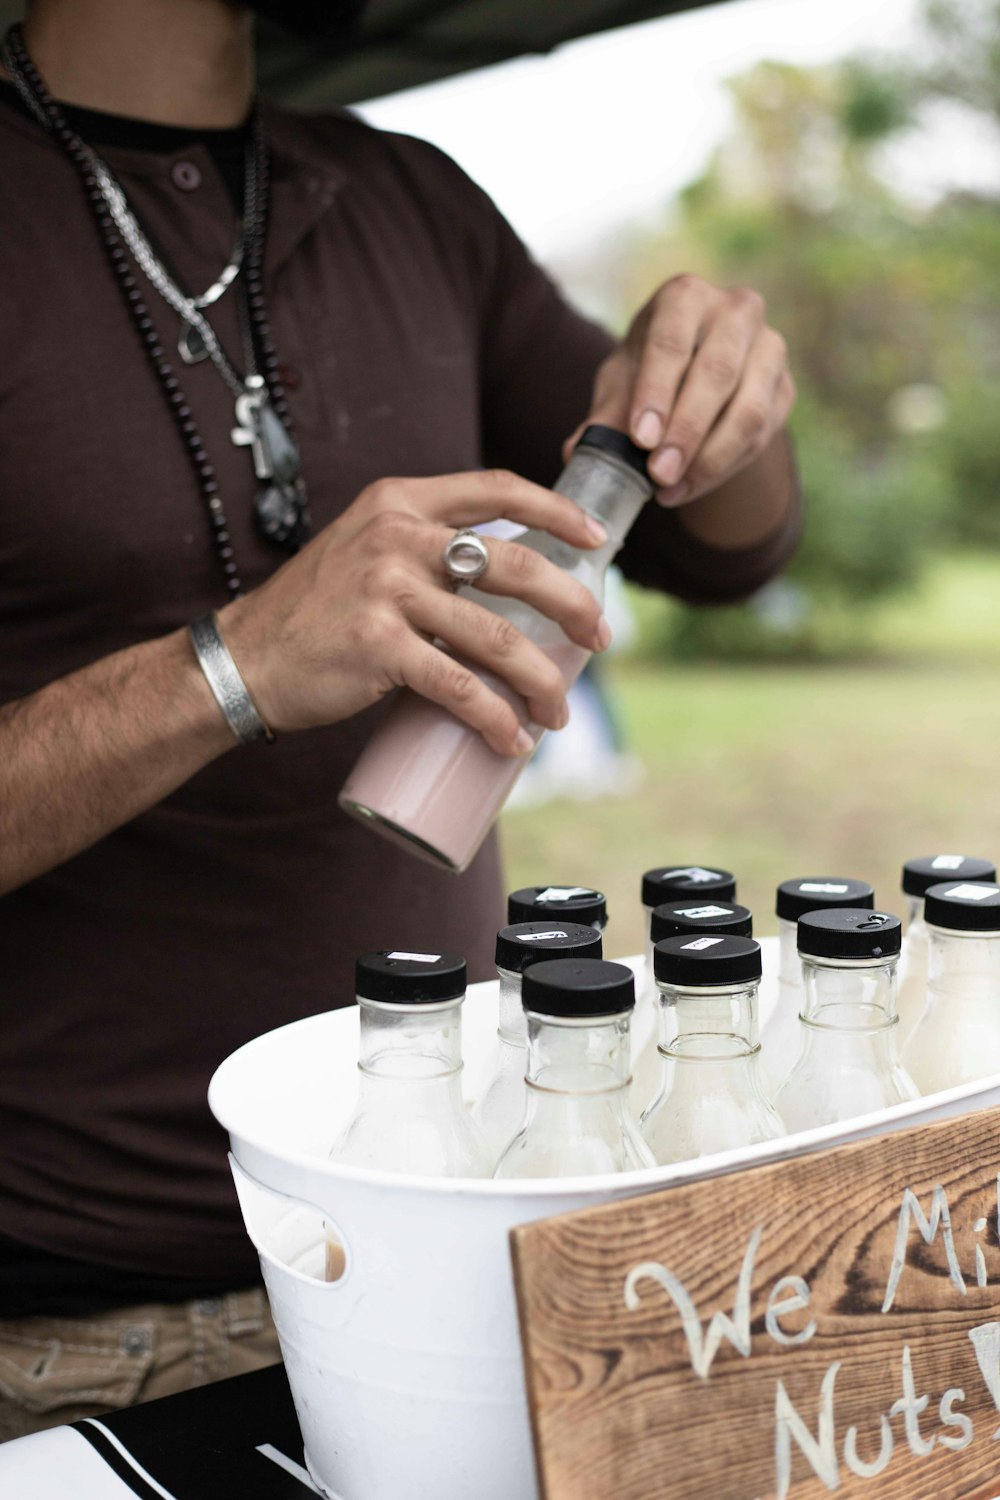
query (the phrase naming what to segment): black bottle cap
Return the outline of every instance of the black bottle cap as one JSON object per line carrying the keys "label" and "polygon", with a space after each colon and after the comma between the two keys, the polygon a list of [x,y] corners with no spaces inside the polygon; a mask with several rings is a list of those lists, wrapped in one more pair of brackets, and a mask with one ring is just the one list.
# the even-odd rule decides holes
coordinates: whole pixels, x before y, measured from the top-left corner
{"label": "black bottle cap", "polygon": [[589,424],[578,441],[578,446],[584,446],[598,449],[613,454],[632,468],[648,481],[649,477],[647,467],[649,452],[635,445],[626,434],[616,429],[600,424]]}
{"label": "black bottle cap", "polygon": [[835,908],[874,909],[874,888],[867,882],[846,877],[830,876],[809,876],[786,881],[778,886],[776,896],[776,915],[782,920],[795,921],[810,911]]}
{"label": "black bottle cap", "polygon": [[939,883],[962,882],[996,882],[996,866],[990,860],[960,855],[935,855],[908,861],[903,865],[902,888],[905,894],[923,896],[930,887]]}
{"label": "black bottle cap", "polygon": [[654,946],[654,972],[657,982],[688,987],[710,987],[752,983],[760,979],[762,972],[761,948],[757,942],[747,937],[710,935],[693,936],[689,935],[667,938]]}
{"label": "black bottle cap", "polygon": [[902,929],[900,919],[894,915],[865,909],[852,908],[810,911],[799,918],[797,928],[797,948],[801,955],[851,960],[876,960],[899,954],[901,947]]}
{"label": "black bottle cap", "polygon": [[749,909],[741,905],[711,901],[698,901],[690,899],[660,905],[652,910],[650,934],[654,944],[668,938],[690,934],[694,936],[701,933],[748,938],[752,936],[752,915]]}
{"label": "black bottle cap", "polygon": [[635,1005],[634,977],[631,969],[622,964],[596,959],[552,959],[532,965],[523,973],[522,1002],[524,1010],[544,1016],[567,1017],[601,1016],[631,1011]]}
{"label": "black bottle cap", "polygon": [[642,902],[644,906],[652,907],[693,897],[701,897],[733,901],[736,895],[736,879],[732,872],[696,865],[658,867],[647,871],[642,876]]}
{"label": "black bottle cap", "polygon": [[546,918],[557,918],[563,921],[575,922],[603,929],[608,921],[606,898],[604,894],[590,888],[567,886],[536,886],[515,891],[508,896],[508,924],[514,924]]}
{"label": "black bottle cap", "polygon": [[370,954],[357,958],[355,966],[355,986],[357,996],[377,1002],[404,1005],[418,1005],[446,1001],[462,997],[467,987],[467,971],[465,958],[451,954],[419,954],[408,951],[393,950]]}
{"label": "black bottle cap", "polygon": [[601,933],[592,927],[577,923],[555,923],[550,920],[518,923],[505,927],[498,932],[495,951],[497,968],[518,973],[538,962],[556,958],[586,957],[600,959],[603,955],[603,942]]}
{"label": "black bottle cap", "polygon": [[952,930],[989,933],[1000,931],[1000,886],[993,883],[975,880],[962,882],[948,881],[931,886],[925,893],[925,920],[934,926]]}

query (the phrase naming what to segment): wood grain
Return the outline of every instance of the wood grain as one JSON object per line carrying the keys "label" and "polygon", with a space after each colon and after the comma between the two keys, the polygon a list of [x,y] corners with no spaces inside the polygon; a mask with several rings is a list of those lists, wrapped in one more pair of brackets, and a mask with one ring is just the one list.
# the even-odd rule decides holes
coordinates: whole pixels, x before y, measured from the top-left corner
{"label": "wood grain", "polygon": [[[516,1228],[511,1239],[540,1484],[544,1500],[753,1500],[786,1493],[798,1500],[830,1495],[896,1500],[987,1500],[1000,1494],[1000,1416],[969,1334],[973,1328],[1000,1396],[1000,1242],[998,1238],[999,1108],[722,1177],[684,1185]],[[715,1310],[732,1314],[743,1257],[759,1229],[750,1285],[747,1356],[724,1337],[704,1377],[696,1373],[676,1301],[654,1276],[634,1279],[633,1310],[625,1304],[626,1279],[646,1262],[678,1276],[706,1331]],[[794,1437],[788,1440],[788,1488],[779,1485],[777,1404],[781,1390],[817,1441],[824,1378],[830,1387],[831,1435],[814,1464]],[[929,1218],[935,1189],[942,1189],[950,1219],[953,1265],[942,1224],[929,1245],[911,1212],[904,1261],[891,1309],[883,1310],[906,1190]],[[768,1298],[781,1277],[803,1278],[810,1303],[767,1327]],[[903,1350],[907,1349],[918,1410],[891,1409],[904,1395]],[[888,1461],[875,1477],[852,1472],[878,1458],[881,1444]],[[794,1347],[779,1338],[803,1334],[813,1319],[815,1331]],[[949,1390],[961,1392],[942,1413],[941,1400]]]}

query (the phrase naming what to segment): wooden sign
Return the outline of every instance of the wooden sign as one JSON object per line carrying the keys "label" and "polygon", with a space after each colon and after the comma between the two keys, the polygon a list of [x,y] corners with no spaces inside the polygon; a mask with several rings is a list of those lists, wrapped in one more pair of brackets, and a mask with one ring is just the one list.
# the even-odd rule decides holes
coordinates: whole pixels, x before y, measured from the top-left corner
{"label": "wooden sign", "polygon": [[512,1231],[512,1245],[541,1492],[545,1500],[805,1500],[832,1495],[880,1500],[991,1500],[1000,1495],[1000,1109],[993,1109],[537,1222]]}

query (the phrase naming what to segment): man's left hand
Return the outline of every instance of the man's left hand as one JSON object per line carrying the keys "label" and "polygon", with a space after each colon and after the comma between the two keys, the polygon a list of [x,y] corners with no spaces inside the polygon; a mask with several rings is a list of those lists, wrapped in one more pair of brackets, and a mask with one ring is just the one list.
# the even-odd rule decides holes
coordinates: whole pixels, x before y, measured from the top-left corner
{"label": "man's left hand", "polygon": [[[623,343],[599,366],[588,420],[625,430],[638,445],[650,451],[649,472],[657,484],[657,499],[666,506],[678,506],[712,491],[760,457],[787,420],[795,400],[795,387],[786,363],[787,347],[782,336],[766,324],[764,299],[748,288],[722,289],[688,273],[668,280],[637,314]],[[567,443],[567,453],[582,431],[582,426]]]}

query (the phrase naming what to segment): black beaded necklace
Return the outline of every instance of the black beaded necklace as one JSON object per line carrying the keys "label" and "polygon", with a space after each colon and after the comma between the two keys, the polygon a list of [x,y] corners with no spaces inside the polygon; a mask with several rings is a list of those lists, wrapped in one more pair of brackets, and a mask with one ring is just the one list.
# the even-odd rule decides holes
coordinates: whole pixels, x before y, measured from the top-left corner
{"label": "black beaded necklace", "polygon": [[[246,354],[250,372],[236,404],[237,422],[233,440],[251,449],[257,477],[263,482],[254,505],[258,531],[267,541],[295,553],[308,537],[309,515],[289,409],[270,332],[262,275],[268,196],[268,155],[257,108],[251,118],[255,191],[244,229],[242,280]],[[189,405],[164,348],[135,274],[136,261],[120,234],[99,177],[95,154],[68,125],[25,48],[22,27],[17,23],[5,33],[4,54],[13,82],[28,99],[76,168],[121,293],[180,434],[206,509],[213,542],[229,596],[236,597],[243,591],[216,474]]]}

